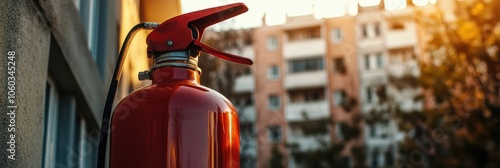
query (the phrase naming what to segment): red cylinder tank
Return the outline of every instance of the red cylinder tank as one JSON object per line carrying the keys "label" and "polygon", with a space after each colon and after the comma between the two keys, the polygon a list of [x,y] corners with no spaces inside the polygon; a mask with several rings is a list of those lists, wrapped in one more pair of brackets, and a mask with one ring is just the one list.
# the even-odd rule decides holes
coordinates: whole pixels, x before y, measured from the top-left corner
{"label": "red cylinder tank", "polygon": [[224,96],[209,88],[200,85],[198,72],[192,69],[177,67],[162,67],[152,72],[152,84],[135,91],[126,97],[117,105],[111,119],[110,136],[110,155],[109,162],[111,168],[137,168],[141,167],[156,168],[204,168],[211,167],[226,168],[239,167],[239,144],[239,124],[236,110]]}

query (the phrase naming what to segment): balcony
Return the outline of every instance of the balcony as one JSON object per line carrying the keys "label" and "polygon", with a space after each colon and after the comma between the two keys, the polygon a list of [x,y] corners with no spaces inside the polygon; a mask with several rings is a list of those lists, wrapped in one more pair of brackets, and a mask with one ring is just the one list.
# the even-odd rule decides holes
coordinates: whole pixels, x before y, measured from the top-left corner
{"label": "balcony", "polygon": [[288,142],[286,143],[293,144],[297,144],[298,146],[297,145],[299,151],[307,151],[316,149],[323,148],[319,142],[318,141],[330,142],[330,135],[327,133],[323,135],[308,136],[296,135],[290,135],[287,139]]}
{"label": "balcony", "polygon": [[328,102],[326,100],[315,102],[288,103],[285,107],[285,112],[286,118],[288,122],[298,121],[302,121],[306,120],[306,118],[311,120],[329,118],[330,114],[328,106]]}
{"label": "balcony", "polygon": [[283,45],[283,54],[285,59],[289,59],[306,58],[312,56],[316,57],[320,55],[326,55],[326,44],[325,39],[321,38],[316,38],[314,39],[308,39],[288,42]]}
{"label": "balcony", "polygon": [[319,71],[314,71],[295,73],[290,73],[285,76],[285,79],[284,84],[286,89],[308,88],[312,87],[325,86],[327,83],[327,79],[326,72],[325,70],[321,70]]}
{"label": "balcony", "polygon": [[413,24],[406,23],[405,25],[405,29],[399,30],[388,30],[386,34],[386,38],[385,43],[386,47],[390,49],[395,48],[401,48],[410,46],[414,46],[418,44],[418,42],[416,26]]}
{"label": "balcony", "polygon": [[251,92],[255,91],[255,77],[252,75],[243,75],[245,76],[240,76],[235,79],[235,83],[233,89],[234,92],[236,93],[240,93]]}
{"label": "balcony", "polygon": [[254,122],[256,121],[256,117],[255,108],[254,106],[246,106],[244,107],[236,107],[236,108],[238,112],[238,116],[240,123]]}

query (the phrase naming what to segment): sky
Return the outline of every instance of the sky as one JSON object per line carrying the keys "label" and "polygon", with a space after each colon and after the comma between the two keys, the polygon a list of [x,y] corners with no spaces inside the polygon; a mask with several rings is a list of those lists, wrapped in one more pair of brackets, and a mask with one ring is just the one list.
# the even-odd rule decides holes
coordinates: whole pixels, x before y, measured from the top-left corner
{"label": "sky", "polygon": [[[377,5],[380,3],[385,3],[386,9],[387,11],[403,9],[407,6],[406,0],[333,0],[253,0],[181,0],[181,4],[182,12],[185,13],[212,7],[214,7],[238,2],[242,2],[247,5],[249,11],[219,24],[219,26],[236,29],[243,28],[257,27],[262,26],[262,19],[265,13],[266,17],[266,25],[276,25],[283,24],[286,20],[286,16],[294,16],[312,14],[318,19],[325,18],[338,17],[348,15],[356,15],[358,11],[358,2],[361,7]],[[412,0],[413,4],[420,6],[424,6],[430,4],[435,4],[437,0]]]}

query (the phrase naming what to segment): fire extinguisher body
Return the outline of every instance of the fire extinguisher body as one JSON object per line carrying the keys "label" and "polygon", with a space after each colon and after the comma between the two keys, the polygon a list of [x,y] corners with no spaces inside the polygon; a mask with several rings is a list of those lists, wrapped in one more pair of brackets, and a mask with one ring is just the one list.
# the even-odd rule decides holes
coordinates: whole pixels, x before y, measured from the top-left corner
{"label": "fire extinguisher body", "polygon": [[164,67],[155,70],[152,75],[152,84],[131,93],[118,104],[111,119],[110,132],[110,151],[109,162],[111,168],[141,167],[160,168],[191,168],[216,167],[220,168],[239,167],[239,126],[237,112],[230,102],[223,96],[215,91],[199,84],[199,73],[191,69],[175,67]]}

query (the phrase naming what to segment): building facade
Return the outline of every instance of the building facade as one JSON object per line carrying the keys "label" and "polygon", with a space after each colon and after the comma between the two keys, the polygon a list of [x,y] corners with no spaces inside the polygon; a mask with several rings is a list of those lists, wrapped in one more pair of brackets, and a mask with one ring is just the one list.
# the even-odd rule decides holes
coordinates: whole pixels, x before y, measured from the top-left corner
{"label": "building facade", "polygon": [[[237,78],[233,90],[245,96],[232,99],[237,104],[243,104],[248,110],[240,117],[255,119],[255,124],[241,124],[242,136],[245,131],[255,139],[242,139],[242,144],[248,142],[256,145],[257,150],[251,149],[258,162],[248,167],[271,167],[278,157],[283,167],[301,167],[304,163],[297,154],[324,148],[320,142],[327,142],[331,144],[345,144],[339,155],[342,167],[352,167],[359,163],[370,167],[392,167],[397,165],[398,153],[397,143],[405,136],[398,130],[394,116],[397,111],[407,112],[423,110],[422,102],[414,98],[421,93],[420,89],[400,85],[396,80],[417,79],[419,74],[418,61],[422,51],[423,36],[414,17],[417,10],[427,10],[426,8],[404,3],[399,6],[389,6],[383,3],[373,5],[367,6],[358,5],[357,14],[331,18],[317,19],[312,15],[288,17],[286,22],[281,25],[259,27],[253,30],[253,44],[246,47],[253,47],[253,51],[246,52],[255,60],[250,72]],[[356,159],[356,150],[361,148],[367,157],[363,160]],[[361,134],[355,138],[346,137],[357,128]],[[380,116],[375,121],[374,116]],[[277,156],[275,150],[282,156]]]}
{"label": "building facade", "polygon": [[[394,118],[396,111],[401,111],[405,112],[419,110],[422,108],[421,102],[414,100],[419,93],[418,89],[402,86],[398,80],[403,80],[404,77],[416,79],[419,71],[417,63],[417,57],[419,54],[419,39],[417,25],[415,19],[415,7],[407,7],[403,9],[385,10],[382,4],[377,6],[361,8],[357,16],[356,27],[358,27],[358,61],[361,85],[359,87],[361,99],[361,110],[365,116],[371,120],[365,124],[364,130],[367,158],[367,164],[371,167],[393,166],[396,164],[397,152],[397,143],[403,138],[403,134],[399,132]],[[376,120],[372,118],[378,117]]]}

